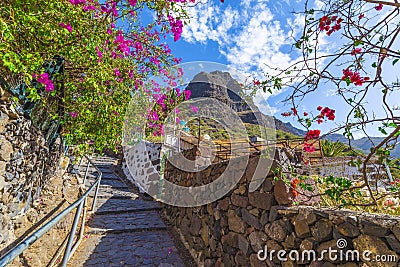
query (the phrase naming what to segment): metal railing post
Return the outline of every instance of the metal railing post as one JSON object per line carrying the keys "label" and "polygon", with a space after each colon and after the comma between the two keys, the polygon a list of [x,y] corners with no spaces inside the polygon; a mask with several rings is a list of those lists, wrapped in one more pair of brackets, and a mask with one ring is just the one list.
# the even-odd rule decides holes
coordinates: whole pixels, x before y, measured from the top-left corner
{"label": "metal railing post", "polygon": [[85,187],[86,188],[85,184],[89,168],[90,164],[90,162],[88,161],[85,172],[84,179],[83,180],[83,184]]}
{"label": "metal railing post", "polygon": [[100,175],[99,173],[99,178],[98,182],[96,186],[95,192],[92,204],[91,211],[94,211],[95,206],[97,199],[98,192],[100,185],[102,176],[102,172]]}
{"label": "metal railing post", "polygon": [[72,246],[79,220],[83,206],[84,202],[82,201],[79,205],[76,212],[72,228],[71,227],[70,235],[68,241],[67,246],[65,250],[63,260],[61,265],[62,267],[66,267],[69,259]]}
{"label": "metal railing post", "polygon": [[[94,196],[92,208],[93,210],[97,197],[102,175],[102,172],[93,164],[89,158],[85,156],[88,161],[84,179],[86,181],[89,166],[92,165],[96,170],[97,174],[96,181],[92,184],[89,187],[77,200],[33,233],[0,258],[0,267],[5,266],[10,263],[19,255],[27,249],[37,240],[50,230],[66,216],[76,208],[76,212],[72,227],[69,234],[59,248],[50,264],[50,267],[56,260],[65,246],[66,246],[63,259],[61,266],[65,267],[68,261],[78,246],[83,237],[86,214],[86,208],[87,198],[94,189],[96,190]],[[82,222],[79,236],[74,246],[73,244],[82,211],[83,210]],[[83,160],[82,158],[80,164],[81,164]]]}

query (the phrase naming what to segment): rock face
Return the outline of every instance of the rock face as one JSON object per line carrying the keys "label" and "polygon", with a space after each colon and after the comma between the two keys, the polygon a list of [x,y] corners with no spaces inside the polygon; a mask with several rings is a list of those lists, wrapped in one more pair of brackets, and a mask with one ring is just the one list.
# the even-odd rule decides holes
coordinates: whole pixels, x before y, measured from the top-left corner
{"label": "rock face", "polygon": [[[212,98],[216,99],[224,103],[237,113],[240,118],[244,123],[259,124],[274,127],[275,121],[278,121],[272,117],[262,114],[258,108],[251,99],[247,99],[244,101],[242,96],[242,90],[240,85],[236,80],[231,77],[229,72],[214,71],[209,73],[203,72],[197,74],[189,84],[187,88],[191,91],[191,99],[200,98],[198,97]],[[284,127],[283,123],[279,121],[279,126]],[[224,110],[218,111],[223,115]],[[285,126],[285,130],[289,132],[289,131]]]}
{"label": "rock face", "polygon": [[25,213],[34,203],[40,196],[41,190],[45,187],[48,180],[53,176],[58,164],[58,160],[61,154],[59,148],[59,144],[55,144],[52,150],[45,146],[45,139],[39,130],[33,127],[31,121],[18,113],[11,105],[8,100],[0,100],[0,251],[11,242],[13,238],[14,220],[17,216]]}

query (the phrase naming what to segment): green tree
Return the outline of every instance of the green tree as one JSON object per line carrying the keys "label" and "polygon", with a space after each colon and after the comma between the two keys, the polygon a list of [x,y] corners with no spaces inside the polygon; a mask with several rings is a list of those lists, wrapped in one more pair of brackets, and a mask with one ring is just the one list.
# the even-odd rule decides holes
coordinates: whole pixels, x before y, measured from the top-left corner
{"label": "green tree", "polygon": [[[53,119],[61,120],[62,126],[62,134],[70,143],[78,146],[81,151],[95,148],[99,150],[106,148],[114,149],[121,143],[123,118],[133,90],[142,90],[143,81],[151,75],[157,75],[172,80],[179,75],[172,66],[178,62],[162,39],[164,35],[173,35],[175,40],[179,39],[183,24],[187,19],[185,8],[188,4],[184,2],[147,0],[140,1],[132,0],[99,1],[95,0],[26,0],[4,0],[0,5],[0,75],[8,81],[17,79],[26,82],[29,100],[40,101],[41,107],[47,111]],[[60,56],[65,59],[64,72],[54,75],[45,74],[44,63],[53,61],[54,56]],[[144,24],[144,13],[152,11],[154,20]]]}

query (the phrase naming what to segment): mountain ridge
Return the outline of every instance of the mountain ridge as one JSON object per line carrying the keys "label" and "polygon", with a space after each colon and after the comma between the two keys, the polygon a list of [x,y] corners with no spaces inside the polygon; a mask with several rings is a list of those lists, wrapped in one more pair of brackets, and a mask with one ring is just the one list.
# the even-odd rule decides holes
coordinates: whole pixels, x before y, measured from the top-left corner
{"label": "mountain ridge", "polygon": [[[289,122],[284,122],[272,116],[263,114],[249,97],[245,102],[242,97],[243,96],[240,84],[234,79],[232,77],[229,72],[214,71],[209,73],[205,72],[201,72],[196,75],[187,87],[191,92],[191,98],[204,97],[209,97],[217,99],[225,103],[238,113],[239,116],[244,123],[255,124],[259,124],[261,122],[267,126],[272,126],[272,118],[275,125],[275,129],[280,130],[295,135],[303,137],[306,133],[306,131],[295,127]],[[359,139],[352,139],[351,144],[353,148],[363,151],[365,153],[369,153],[371,148],[375,145],[379,144],[386,137],[364,137]],[[348,140],[344,135],[338,134],[331,134],[324,137],[333,142],[337,141],[348,144]],[[400,145],[390,152],[392,157],[400,157]]]}

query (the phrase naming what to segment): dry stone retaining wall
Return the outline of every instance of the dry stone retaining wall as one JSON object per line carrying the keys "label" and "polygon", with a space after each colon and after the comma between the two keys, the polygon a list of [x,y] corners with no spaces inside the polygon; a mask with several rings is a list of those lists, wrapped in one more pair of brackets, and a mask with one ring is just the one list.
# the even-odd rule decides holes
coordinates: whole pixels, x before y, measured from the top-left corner
{"label": "dry stone retaining wall", "polygon": [[[186,208],[165,205],[165,215],[180,233],[183,240],[200,266],[250,266],[254,267],[271,266],[397,266],[397,263],[384,262],[372,262],[362,261],[361,253],[366,250],[373,251],[369,258],[374,258],[376,254],[385,255],[395,255],[399,260],[400,246],[400,219],[397,217],[365,214],[341,210],[320,209],[304,206],[296,206],[290,207],[291,199],[290,190],[283,184],[274,180],[271,172],[265,174],[266,178],[262,185],[254,192],[250,193],[248,188],[258,157],[251,157],[246,171],[239,183],[224,197],[215,202],[198,207]],[[345,241],[346,245],[341,251],[356,250],[360,253],[360,261],[334,261],[325,255],[321,261],[280,261],[275,254],[272,261],[268,259],[261,261],[256,254],[267,246],[268,251],[274,250],[278,251],[282,249],[289,253],[292,249],[299,252],[313,250],[320,254],[323,250],[338,249],[337,240]],[[180,185],[190,180],[190,185],[204,184],[218,178],[226,167],[226,163],[218,163],[194,175],[175,168],[167,163],[165,178],[170,181]]]}
{"label": "dry stone retaining wall", "polygon": [[39,130],[33,127],[31,121],[18,113],[11,105],[7,99],[0,100],[0,251],[14,240],[14,227],[18,226],[13,222],[17,216],[23,214],[40,200],[40,193],[54,173],[58,165],[58,160],[60,156],[59,143],[54,145],[54,150],[50,150],[45,144],[45,139]]}

